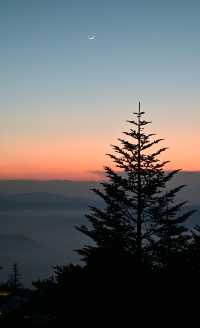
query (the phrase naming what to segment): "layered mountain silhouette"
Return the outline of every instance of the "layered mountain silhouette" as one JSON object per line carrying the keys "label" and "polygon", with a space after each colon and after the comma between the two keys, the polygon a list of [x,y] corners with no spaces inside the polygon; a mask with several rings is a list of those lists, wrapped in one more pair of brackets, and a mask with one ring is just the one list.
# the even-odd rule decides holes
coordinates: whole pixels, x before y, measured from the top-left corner
{"label": "layered mountain silhouette", "polygon": [[87,208],[88,203],[91,202],[87,198],[83,197],[78,197],[68,196],[66,197],[62,195],[45,192],[34,192],[30,193],[26,193],[10,195],[6,195],[0,194],[0,211],[5,210],[5,211],[12,210],[27,210],[25,209],[36,210],[63,209],[82,209]]}

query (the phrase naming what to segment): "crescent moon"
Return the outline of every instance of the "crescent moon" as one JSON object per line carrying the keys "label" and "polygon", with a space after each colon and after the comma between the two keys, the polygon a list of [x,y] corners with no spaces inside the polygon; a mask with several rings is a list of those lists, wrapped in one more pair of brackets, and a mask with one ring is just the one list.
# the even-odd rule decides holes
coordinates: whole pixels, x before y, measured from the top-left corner
{"label": "crescent moon", "polygon": [[92,40],[96,39],[96,35],[90,35],[92,36],[88,36],[89,41],[90,40]]}

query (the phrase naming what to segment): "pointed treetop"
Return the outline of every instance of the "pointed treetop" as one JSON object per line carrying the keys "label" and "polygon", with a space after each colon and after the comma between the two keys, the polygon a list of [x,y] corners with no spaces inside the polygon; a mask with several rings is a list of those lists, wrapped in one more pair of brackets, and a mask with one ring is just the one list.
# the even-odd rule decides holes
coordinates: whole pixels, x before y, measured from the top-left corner
{"label": "pointed treetop", "polygon": [[134,114],[138,116],[139,119],[143,114],[145,114],[144,110],[142,113],[141,111],[141,104],[139,100],[138,112],[134,112]]}

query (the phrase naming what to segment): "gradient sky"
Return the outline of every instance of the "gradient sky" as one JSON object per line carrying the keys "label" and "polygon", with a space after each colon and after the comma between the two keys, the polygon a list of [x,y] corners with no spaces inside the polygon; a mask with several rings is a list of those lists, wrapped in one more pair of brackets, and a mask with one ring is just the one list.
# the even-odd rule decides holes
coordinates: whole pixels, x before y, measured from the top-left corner
{"label": "gradient sky", "polygon": [[[110,151],[110,147],[127,127],[126,120],[131,118],[131,113],[137,109],[139,99],[147,114],[146,118],[152,120],[151,131],[166,139],[164,144],[170,147],[165,157],[171,161],[170,167],[188,170],[199,170],[200,166],[199,137],[200,111],[200,2],[192,0],[145,1],[121,0],[0,0],[0,145],[1,149],[0,178],[79,179],[94,179],[98,177],[97,173],[107,161],[105,154]],[[96,34],[96,40],[88,40],[88,35]]]}

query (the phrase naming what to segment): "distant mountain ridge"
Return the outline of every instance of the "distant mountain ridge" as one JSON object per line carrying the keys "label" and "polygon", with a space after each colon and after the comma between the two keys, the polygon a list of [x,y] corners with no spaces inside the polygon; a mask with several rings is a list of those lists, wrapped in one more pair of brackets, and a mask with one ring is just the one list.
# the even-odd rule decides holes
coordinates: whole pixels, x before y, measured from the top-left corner
{"label": "distant mountain ridge", "polygon": [[47,192],[33,192],[29,193],[23,193],[6,195],[0,194],[0,211],[5,210],[24,210],[28,209],[35,210],[43,209],[47,210],[52,209],[79,209],[86,208],[88,204],[89,200],[85,198],[69,196],[64,196],[59,194],[55,194]]}
{"label": "distant mountain ridge", "polygon": [[0,180],[0,195],[11,194],[25,193],[38,192],[42,192],[53,193],[68,196],[68,195],[73,196],[77,196],[86,197],[91,194],[90,188],[99,186],[99,182],[94,181],[88,182],[90,181],[78,181],[56,180],[4,180]]}
{"label": "distant mountain ridge", "polygon": [[[90,190],[93,188],[100,188],[100,182],[94,181],[80,181],[58,180],[0,180],[0,211],[6,210],[47,209],[68,209],[66,210],[75,209],[87,209],[89,205],[97,205],[102,204],[101,200]],[[200,172],[188,172],[182,171],[176,175],[170,183],[169,188],[183,184],[187,186],[177,195],[177,200],[188,200],[190,205],[200,204]]]}

